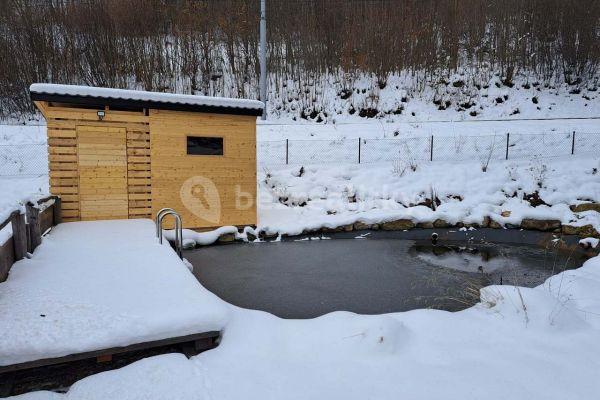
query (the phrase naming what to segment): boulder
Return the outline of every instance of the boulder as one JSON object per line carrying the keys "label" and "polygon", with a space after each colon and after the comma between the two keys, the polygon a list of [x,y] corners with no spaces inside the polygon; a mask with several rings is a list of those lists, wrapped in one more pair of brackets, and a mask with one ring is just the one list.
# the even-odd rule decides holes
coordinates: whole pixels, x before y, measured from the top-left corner
{"label": "boulder", "polygon": [[227,243],[234,242],[235,240],[235,234],[233,233],[227,233],[220,235],[218,239],[218,242],[223,243]]}
{"label": "boulder", "polygon": [[557,229],[561,229],[561,222],[558,220],[531,219],[530,219],[523,219],[521,223],[521,228],[528,230],[549,231],[553,231]]}
{"label": "boulder", "polygon": [[433,229],[434,226],[432,222],[420,222],[416,224],[416,227],[426,229]]}
{"label": "boulder", "polygon": [[490,218],[487,225],[489,228],[498,229],[502,229],[503,227],[503,225],[502,225],[496,221]]}
{"label": "boulder", "polygon": [[259,233],[259,237],[263,240],[270,239],[274,239],[278,237],[278,235],[277,233],[261,231]]}
{"label": "boulder", "polygon": [[485,216],[483,219],[481,226],[482,227],[489,227],[491,220],[492,219],[488,216]]}
{"label": "boulder", "polygon": [[324,227],[320,230],[324,233],[333,233],[340,232],[344,231],[344,226],[337,226],[337,227],[330,228],[332,227]]}
{"label": "boulder", "polygon": [[367,224],[361,221],[358,221],[354,223],[353,229],[356,230],[366,230],[371,229],[371,225],[369,224]]}
{"label": "boulder", "polygon": [[562,228],[562,233],[568,235],[577,235],[581,237],[593,237],[600,238],[600,233],[596,231],[592,225],[588,224],[588,225],[579,226],[563,225]]}
{"label": "boulder", "polygon": [[353,224],[342,225],[343,231],[348,232],[354,231],[353,230]]}
{"label": "boulder", "polygon": [[580,204],[576,205],[572,205],[571,204],[570,209],[574,212],[595,211],[600,213],[600,203],[582,203]]}
{"label": "boulder", "polygon": [[433,226],[436,228],[447,228],[451,226],[448,222],[442,219],[437,219],[433,222]]}
{"label": "boulder", "polygon": [[411,229],[415,227],[415,225],[412,220],[406,219],[399,219],[399,220],[384,222],[381,226],[382,229],[387,231],[402,230],[406,230]]}

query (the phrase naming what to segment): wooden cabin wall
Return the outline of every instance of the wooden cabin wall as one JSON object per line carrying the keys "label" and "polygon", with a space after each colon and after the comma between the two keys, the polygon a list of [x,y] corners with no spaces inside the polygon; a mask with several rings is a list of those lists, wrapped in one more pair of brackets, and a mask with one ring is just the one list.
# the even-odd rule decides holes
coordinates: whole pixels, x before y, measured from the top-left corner
{"label": "wooden cabin wall", "polygon": [[[150,126],[152,169],[152,215],[164,207],[172,207],[181,214],[184,227],[192,229],[203,229],[226,225],[255,225],[257,221],[256,208],[256,117],[224,114],[195,113],[160,110],[150,110]],[[196,176],[205,177],[213,181],[219,193],[221,211],[219,221],[203,219],[201,214],[184,205],[180,193],[182,187],[185,181]],[[187,136],[215,136],[224,138],[224,156],[187,155]],[[238,191],[247,193],[252,203],[250,207],[242,209],[235,204]]]}
{"label": "wooden cabin wall", "polygon": [[38,102],[37,104],[47,120],[50,179],[50,193],[62,196],[63,221],[77,221],[81,219],[80,208],[79,177],[77,134],[77,126],[92,126],[126,128],[127,156],[127,174],[129,218],[151,218],[151,195],[150,182],[151,172],[150,149],[150,137],[148,119],[143,112],[131,112],[107,110],[103,121],[98,121],[97,110],[77,108],[51,106],[44,102]]}

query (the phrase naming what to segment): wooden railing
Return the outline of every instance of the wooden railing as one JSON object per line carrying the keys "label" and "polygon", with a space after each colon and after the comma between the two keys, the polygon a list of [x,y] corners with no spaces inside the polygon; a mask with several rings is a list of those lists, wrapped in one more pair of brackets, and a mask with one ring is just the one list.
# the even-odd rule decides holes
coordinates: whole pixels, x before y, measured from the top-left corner
{"label": "wooden railing", "polygon": [[4,243],[0,243],[0,282],[5,281],[11,268],[14,263],[26,257],[28,253],[33,253],[36,247],[41,244],[42,235],[52,227],[61,222],[61,201],[59,196],[49,196],[38,200],[35,204],[28,202],[25,206],[25,215],[18,210],[12,212],[6,220],[0,223],[0,231],[10,224],[12,228],[12,235]]}

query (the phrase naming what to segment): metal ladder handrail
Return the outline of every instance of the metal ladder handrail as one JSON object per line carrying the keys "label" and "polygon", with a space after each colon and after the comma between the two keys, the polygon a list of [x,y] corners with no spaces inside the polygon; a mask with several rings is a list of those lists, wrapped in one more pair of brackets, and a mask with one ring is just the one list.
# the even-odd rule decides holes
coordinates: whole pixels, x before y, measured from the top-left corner
{"label": "metal ladder handrail", "polygon": [[163,243],[162,222],[165,217],[169,215],[173,215],[175,222],[175,243],[176,251],[181,260],[183,259],[182,254],[183,243],[182,242],[182,227],[181,218],[179,214],[174,210],[170,208],[163,208],[157,213],[156,220],[156,231],[159,242],[161,244]]}
{"label": "metal ladder handrail", "polygon": [[155,217],[156,233],[157,238],[161,238],[161,232],[160,222],[161,216],[165,213],[169,211],[175,212],[175,210],[171,208],[161,208],[163,209],[159,210]]}

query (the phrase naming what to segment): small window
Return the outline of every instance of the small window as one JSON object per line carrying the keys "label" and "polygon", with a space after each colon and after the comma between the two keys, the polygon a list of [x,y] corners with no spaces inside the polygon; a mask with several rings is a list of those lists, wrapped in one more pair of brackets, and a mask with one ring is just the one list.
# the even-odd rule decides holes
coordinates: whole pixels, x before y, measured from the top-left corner
{"label": "small window", "polygon": [[203,137],[187,136],[187,155],[223,155],[223,138],[219,137]]}

